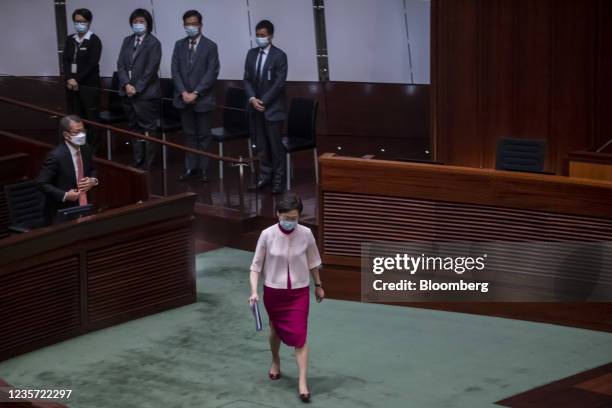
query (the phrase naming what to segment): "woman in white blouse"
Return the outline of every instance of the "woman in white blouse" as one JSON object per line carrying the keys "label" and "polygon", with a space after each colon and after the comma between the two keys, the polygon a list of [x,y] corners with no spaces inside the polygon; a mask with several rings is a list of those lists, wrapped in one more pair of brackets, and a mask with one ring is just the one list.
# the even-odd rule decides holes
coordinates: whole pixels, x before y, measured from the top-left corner
{"label": "woman in white blouse", "polygon": [[249,299],[250,304],[258,300],[258,282],[261,273],[264,277],[263,301],[270,320],[270,335],[269,339],[272,356],[272,365],[269,372],[269,379],[276,380],[281,377],[279,351],[281,341],[287,345],[294,347],[299,373],[299,397],[304,402],[310,402],[310,394],[307,383],[308,346],[306,341],[309,300],[310,274],[315,282],[315,294],[317,302],[321,302],[325,296],[319,273],[321,261],[314,237],[310,229],[298,223],[303,207],[301,199],[293,194],[286,194],[277,202],[276,211],[279,222],[265,229],[260,235],[250,270],[251,295]]}

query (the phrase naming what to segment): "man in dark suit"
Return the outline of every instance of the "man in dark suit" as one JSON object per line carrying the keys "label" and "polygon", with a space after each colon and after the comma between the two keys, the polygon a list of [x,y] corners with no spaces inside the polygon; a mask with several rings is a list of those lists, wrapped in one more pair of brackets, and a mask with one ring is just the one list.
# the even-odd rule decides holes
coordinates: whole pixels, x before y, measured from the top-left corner
{"label": "man in dark suit", "polygon": [[99,184],[93,162],[91,147],[86,144],[86,132],[80,117],[72,115],[61,118],[60,127],[64,140],[49,153],[41,169],[37,180],[41,189],[48,196],[46,201],[48,217],[53,221],[58,209],[82,205],[86,205],[91,202],[88,192]]}
{"label": "man in dark suit", "polygon": [[[195,149],[205,150],[211,142],[212,136],[211,132],[212,116],[215,105],[215,99],[214,86],[218,76],[220,67],[217,46],[214,42],[202,35],[202,16],[197,10],[189,10],[183,14],[183,22],[187,37],[176,42],[174,49],[171,68],[174,85],[174,106],[181,110],[181,119],[186,145]],[[206,173],[208,165],[208,157],[188,153],[185,157],[185,173],[178,178],[183,181],[199,176],[202,182],[208,181]]]}
{"label": "man in dark suit", "polygon": [[286,53],[271,44],[275,28],[269,20],[261,20],[256,27],[256,41],[258,46],[248,51],[245,64],[244,85],[248,100],[248,107],[251,131],[255,136],[261,171],[257,186],[259,188],[272,183],[272,194],[282,194],[285,189],[284,183],[286,172],[285,149],[282,143],[282,130],[284,121],[286,117],[285,107],[286,103],[285,86],[288,67]]}
{"label": "man in dark suit", "polygon": [[[132,131],[156,137],[160,113],[161,84],[158,74],[159,67],[161,60],[161,42],[151,33],[153,26],[153,20],[151,15],[147,10],[137,9],[130,15],[130,23],[134,33],[124,39],[119,55],[117,66],[119,85],[119,93],[123,98],[124,108],[128,118],[128,125]],[[134,159],[132,166],[149,170],[159,146],[155,144],[132,138]]]}

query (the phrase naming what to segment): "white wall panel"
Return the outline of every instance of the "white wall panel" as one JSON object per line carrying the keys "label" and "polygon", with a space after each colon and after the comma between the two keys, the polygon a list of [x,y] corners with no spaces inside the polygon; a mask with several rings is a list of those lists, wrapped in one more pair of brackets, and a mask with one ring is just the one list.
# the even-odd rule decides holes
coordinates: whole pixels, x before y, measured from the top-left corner
{"label": "white wall panel", "polygon": [[55,25],[54,2],[47,0],[2,0],[0,16],[0,74],[5,74],[27,76],[55,76],[59,75],[57,38]]}
{"label": "white wall panel", "polygon": [[431,5],[429,0],[406,0],[408,23],[408,29],[411,52],[414,83],[419,84],[430,84],[430,11]]}
{"label": "white wall panel", "polygon": [[[253,31],[257,22],[263,19],[268,19],[274,24],[275,28],[274,44],[285,51],[288,57],[288,81],[318,81],[318,70],[316,56],[316,48],[314,24],[314,17],[312,0],[249,0],[252,26]],[[251,32],[252,38],[254,38],[254,32]]]}
{"label": "white wall panel", "polygon": [[[325,13],[330,72],[330,79],[337,81],[374,82],[387,83],[412,83],[411,75],[405,7],[404,0],[325,0]],[[421,33],[425,31],[429,32],[429,19],[427,13],[427,21],[423,21],[425,9],[428,14],[429,3],[418,0],[406,0],[406,8],[411,14],[413,9],[420,13],[408,17],[408,25],[414,27],[414,35],[410,43],[423,40]],[[424,80],[421,72],[428,72],[429,60],[426,67],[420,67],[418,71],[413,68],[423,63],[420,59],[424,54],[423,50],[426,45],[411,45],[412,49],[419,50],[412,56],[414,82],[428,80],[428,75]],[[417,80],[414,73],[419,72]]]}

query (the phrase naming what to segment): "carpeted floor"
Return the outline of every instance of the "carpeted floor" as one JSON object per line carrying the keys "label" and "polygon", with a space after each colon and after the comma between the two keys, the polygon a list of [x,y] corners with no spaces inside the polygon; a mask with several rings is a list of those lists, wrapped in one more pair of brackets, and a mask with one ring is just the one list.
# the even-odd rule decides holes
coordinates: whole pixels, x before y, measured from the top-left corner
{"label": "carpeted floor", "polygon": [[[310,385],[314,405],[322,407],[402,407],[464,407],[469,408],[494,406],[494,402],[532,388],[612,361],[612,334],[550,325],[470,315],[331,300],[318,304],[312,302],[309,326],[309,342],[311,346]],[[0,363],[0,377],[21,388],[72,388],[74,396],[66,403],[73,408],[218,407],[235,408],[304,406],[297,399],[296,370],[291,348],[282,348],[282,380],[268,381],[269,356],[266,333],[255,333],[248,303],[248,267],[253,253],[223,248],[198,255],[198,303],[86,335]]]}

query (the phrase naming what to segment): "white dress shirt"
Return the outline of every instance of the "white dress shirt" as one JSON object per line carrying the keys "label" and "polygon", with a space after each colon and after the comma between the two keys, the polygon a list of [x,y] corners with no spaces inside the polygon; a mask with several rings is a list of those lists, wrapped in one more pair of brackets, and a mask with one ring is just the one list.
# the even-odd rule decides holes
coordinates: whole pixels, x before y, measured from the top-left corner
{"label": "white dress shirt", "polygon": [[[263,70],[271,47],[271,43],[264,48],[263,49],[263,53],[260,53],[262,49],[258,50],[258,56],[255,63],[255,77],[257,77],[257,69],[259,62],[260,59],[262,59],[261,63],[260,74],[260,78],[263,78]],[[256,98],[252,96],[249,100],[249,103],[254,99]]]}
{"label": "white dress shirt", "polygon": [[[269,44],[263,49],[263,53],[261,53],[261,48],[258,52],[258,57],[256,60],[255,68],[257,71],[257,67],[259,63],[259,59],[262,59],[261,64],[261,68],[260,68],[262,72],[259,74],[263,75],[263,71],[271,46],[271,44]],[[255,75],[257,75],[257,72],[255,72]]]}
{"label": "white dress shirt", "polygon": [[67,146],[71,154],[71,156],[74,168],[76,180],[78,185],[79,180],[78,179],[78,168],[77,155],[80,149],[75,147],[72,145],[68,143],[66,143]]}
{"label": "white dress shirt", "polygon": [[[202,37],[202,34],[200,34],[196,36],[193,51],[194,52],[196,51],[200,41]],[[189,41],[188,45],[190,49],[193,46],[191,45],[194,38],[189,37],[188,39]]]}
{"label": "white dress shirt", "polygon": [[145,38],[147,34],[146,32],[141,35],[135,35],[134,43],[134,47],[138,46],[137,45],[138,43],[139,47],[144,42],[144,38]]}
{"label": "white dress shirt", "polygon": [[80,45],[83,41],[84,40],[90,40],[91,36],[94,33],[90,30],[88,30],[85,35],[81,38],[82,37],[79,37],[78,33],[76,33],[72,36],[76,42]]}

